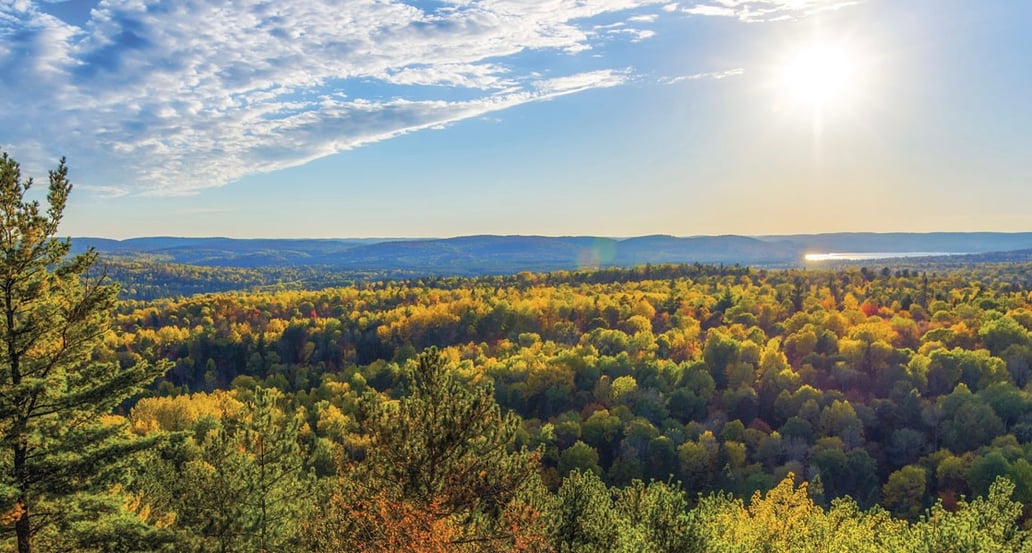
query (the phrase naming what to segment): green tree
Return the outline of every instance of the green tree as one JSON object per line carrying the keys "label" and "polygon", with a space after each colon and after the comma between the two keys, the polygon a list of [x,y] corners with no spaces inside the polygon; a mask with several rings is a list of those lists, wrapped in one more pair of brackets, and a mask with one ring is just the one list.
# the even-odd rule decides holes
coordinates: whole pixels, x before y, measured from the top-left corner
{"label": "green tree", "polygon": [[914,465],[908,465],[890,475],[888,481],[883,487],[884,505],[895,515],[913,520],[921,513],[926,489],[926,472],[922,467]]}
{"label": "green tree", "polygon": [[277,404],[283,398],[279,390],[258,388],[250,405],[250,418],[243,421],[238,431],[240,444],[253,461],[253,470],[246,476],[254,497],[250,506],[254,514],[254,531],[250,537],[251,547],[260,552],[293,550],[297,531],[296,518],[310,508],[313,497],[314,478],[306,462],[306,457],[299,443],[300,418],[280,409]]}
{"label": "green tree", "polygon": [[[165,454],[171,457],[169,465],[154,463],[146,470],[147,476],[160,478],[151,493],[159,505],[176,514],[176,544],[179,550],[198,553],[209,551],[231,553],[243,550],[243,537],[250,526],[247,514],[249,492],[247,480],[241,477],[250,467],[247,457],[235,448],[233,434],[210,418],[198,425],[203,437],[196,450],[186,443],[184,450],[176,447]],[[203,428],[210,424],[217,424],[211,428]]]}
{"label": "green tree", "polygon": [[726,389],[728,384],[728,371],[737,364],[741,346],[740,342],[733,337],[718,330],[711,330],[708,334],[703,350],[703,359],[712,377],[717,389]]}
{"label": "green tree", "polygon": [[820,426],[824,436],[837,436],[850,448],[858,447],[863,444],[864,439],[862,422],[858,418],[855,410],[849,402],[834,400],[832,404],[822,411],[820,419]]}
{"label": "green tree", "polygon": [[[448,365],[435,347],[419,355],[414,366],[409,365],[406,375],[408,394],[395,401],[386,401],[370,391],[363,399],[363,426],[368,432],[369,444],[364,461],[350,467],[326,516],[311,527],[312,549],[353,550],[359,545],[368,550],[386,550],[410,545],[387,544],[399,524],[415,523],[424,528],[451,528],[447,541],[497,550],[517,538],[506,517],[520,493],[534,479],[536,460],[531,454],[509,450],[520,424],[516,414],[503,414],[494,399],[493,386],[470,384]],[[370,512],[369,505],[384,503],[411,515],[396,521]]]}
{"label": "green tree", "polygon": [[299,441],[301,426],[301,413],[291,413],[280,408],[283,396],[279,390],[272,388],[258,388],[240,416],[228,421],[227,427],[231,433],[230,443],[235,455],[243,456],[242,472],[236,477],[244,482],[248,491],[243,507],[246,524],[244,543],[247,550],[266,552],[295,550],[298,530],[297,519],[303,519],[313,505],[315,480]]}
{"label": "green tree", "polygon": [[978,332],[979,336],[985,345],[994,355],[998,355],[1012,345],[1029,345],[1032,341],[1027,330],[1011,316],[1004,316],[988,321],[982,325]]}
{"label": "green tree", "polygon": [[1021,529],[1022,504],[1010,499],[1015,485],[1005,478],[999,478],[990,486],[986,497],[979,497],[968,503],[961,500],[955,512],[947,512],[941,504],[936,504],[924,518],[913,527],[914,551],[1003,552],[1027,552],[1032,545],[1028,532]]}
{"label": "green tree", "polygon": [[625,545],[625,549],[653,553],[684,553],[693,551],[697,537],[687,513],[688,502],[683,491],[676,487],[660,482],[652,482],[646,485],[641,480],[636,480],[616,492],[615,509],[634,531],[622,534],[627,542],[626,537],[636,538],[633,542]]}
{"label": "green tree", "polygon": [[558,470],[560,475],[564,477],[572,471],[577,470],[584,472],[590,471],[598,475],[602,474],[602,469],[598,466],[599,456],[597,452],[590,446],[579,440],[569,448],[563,451],[560,455],[558,463]]}
{"label": "green tree", "polygon": [[1011,470],[1010,464],[1000,451],[992,451],[984,456],[977,458],[972,464],[968,474],[968,478],[973,494],[981,496],[987,494],[991,486],[998,478],[1007,476]]}
{"label": "green tree", "polygon": [[557,493],[551,540],[553,550],[562,553],[600,553],[614,551],[625,526],[624,521],[616,510],[609,491],[604,484],[595,473],[574,470],[565,478]]}
{"label": "green tree", "polygon": [[4,152],[0,158],[0,375],[0,511],[5,529],[13,528],[19,553],[31,553],[34,540],[56,535],[73,545],[80,538],[102,548],[89,533],[101,530],[106,519],[119,516],[119,502],[104,501],[132,453],[150,446],[156,438],[138,438],[125,432],[125,426],[104,419],[121,402],[164,371],[166,366],[137,363],[127,366],[94,360],[94,352],[110,328],[110,314],[116,303],[117,288],[90,277],[89,271],[98,257],[94,252],[69,257],[70,241],[55,237],[71,188],[64,159],[49,175],[48,207],[44,211],[38,202],[25,200],[33,179],[22,180],[19,165]]}
{"label": "green tree", "polygon": [[300,421],[298,417],[279,408],[283,395],[276,389],[258,388],[242,410],[217,420],[208,417],[198,420],[194,426],[200,442],[173,440],[169,447],[154,453],[148,465],[143,467],[141,488],[157,509],[175,513],[176,548],[183,551],[245,551],[272,552],[296,550],[299,531],[298,522],[312,511],[317,487],[305,454],[299,443]]}
{"label": "green tree", "polygon": [[1003,424],[992,408],[969,394],[964,395],[962,390],[945,397],[942,402],[944,415],[947,417],[942,426],[942,444],[955,453],[971,451],[988,444],[997,436],[1003,434]]}

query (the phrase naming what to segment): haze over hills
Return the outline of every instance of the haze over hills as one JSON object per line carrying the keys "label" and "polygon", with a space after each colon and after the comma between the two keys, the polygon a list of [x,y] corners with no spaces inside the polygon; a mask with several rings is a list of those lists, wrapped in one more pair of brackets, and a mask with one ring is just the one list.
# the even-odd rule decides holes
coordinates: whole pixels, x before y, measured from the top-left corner
{"label": "haze over hills", "polygon": [[801,266],[804,254],[812,252],[843,252],[899,254],[920,252],[940,254],[985,254],[991,252],[1013,252],[1032,248],[1032,233],[950,233],[846,233],[750,237],[733,235],[685,237],[658,235],[624,238],[588,237],[502,236],[484,235],[437,239],[250,239],[153,237],[118,240],[94,238],[73,238],[74,252],[93,247],[106,256],[125,259],[139,259],[215,267],[287,267],[320,266],[343,270],[399,270],[441,274],[481,274],[525,271],[541,271],[667,263],[741,264],[770,267]]}
{"label": "haze over hills", "polygon": [[1031,247],[1032,233],[964,232],[904,233],[828,233],[808,235],[761,236],[761,240],[785,240],[803,247],[808,251],[825,252],[928,252],[973,254],[978,253],[1012,251]]}

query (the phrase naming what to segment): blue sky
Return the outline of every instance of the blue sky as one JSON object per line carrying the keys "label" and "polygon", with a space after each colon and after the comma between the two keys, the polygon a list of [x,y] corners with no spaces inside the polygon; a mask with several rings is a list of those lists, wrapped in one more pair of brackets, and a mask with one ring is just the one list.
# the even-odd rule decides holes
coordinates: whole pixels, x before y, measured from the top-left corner
{"label": "blue sky", "polygon": [[629,235],[772,234],[847,231],[1032,230],[1032,37],[1032,3],[1011,1],[711,0],[682,2],[619,0],[503,0],[291,2],[239,1],[231,8],[208,2],[0,0],[0,145],[40,180],[61,155],[67,156],[75,188],[62,233],[120,238],[153,235],[261,237],[455,236],[472,234]]}

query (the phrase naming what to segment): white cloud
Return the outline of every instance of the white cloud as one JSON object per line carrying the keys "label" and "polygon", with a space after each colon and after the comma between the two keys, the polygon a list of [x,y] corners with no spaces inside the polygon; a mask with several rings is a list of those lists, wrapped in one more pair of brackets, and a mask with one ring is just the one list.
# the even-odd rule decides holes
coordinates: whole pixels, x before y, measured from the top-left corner
{"label": "white cloud", "polygon": [[821,11],[838,9],[847,6],[856,4],[863,0],[713,0],[707,4],[696,4],[690,7],[682,8],[683,12],[691,15],[733,17],[745,22],[770,22],[794,19],[808,16]]}
{"label": "white cloud", "polygon": [[[81,27],[64,23],[29,0],[0,0],[0,94],[9,104],[0,114],[0,126],[13,154],[29,168],[47,166],[60,155],[67,155],[77,183],[93,183],[92,193],[112,198],[124,193],[187,194],[240,179],[246,175],[300,165],[317,158],[422,129],[437,128],[525,103],[588,89],[621,85],[631,77],[628,69],[604,68],[605,59],[587,55],[568,64],[566,58],[598,48],[601,41],[635,42],[652,37],[655,31],[621,26],[602,28],[616,17],[635,25],[654,23],[658,17],[641,8],[675,12],[678,6],[657,0],[504,0],[452,1],[432,12],[395,0],[308,1],[285,4],[271,0],[243,0],[231,5],[200,0],[154,3],[141,0],[102,0]],[[528,68],[521,61],[527,54],[563,57],[562,69]],[[723,0],[719,5],[736,11],[750,9],[746,4]]]}
{"label": "white cloud", "polygon": [[656,33],[650,29],[643,29],[621,27],[612,27],[605,30],[605,34],[612,36],[622,36],[630,38],[630,42],[635,43],[654,37]]}
{"label": "white cloud", "polygon": [[665,77],[658,79],[661,84],[674,84],[685,81],[710,79],[715,80],[723,79],[744,74],[744,68],[735,68],[721,71],[698,73],[673,77]]}
{"label": "white cloud", "polygon": [[736,11],[731,8],[721,6],[701,5],[696,5],[692,7],[685,9],[684,12],[692,15],[711,16],[728,16],[732,17],[736,16]]}
{"label": "white cloud", "polygon": [[113,199],[129,195],[130,191],[124,187],[107,185],[92,185],[82,184],[80,185],[74,185],[74,189],[81,189],[86,191],[92,195],[101,199]]}
{"label": "white cloud", "polygon": [[593,88],[602,88],[616,86],[625,83],[628,77],[629,70],[620,71],[608,70],[601,70],[592,72],[538,81],[534,83],[536,89],[542,94],[549,96],[568,94]]}
{"label": "white cloud", "polygon": [[[550,52],[560,56],[593,49],[592,17],[629,11],[655,2],[651,0],[601,0],[592,2],[492,0],[452,3],[436,11],[425,11],[398,1],[359,0],[284,4],[265,0],[247,0],[230,6],[198,0],[153,5],[135,0],[105,0],[81,28],[66,24],[27,1],[0,0],[0,93],[15,104],[0,115],[0,125],[16,156],[48,158],[67,153],[79,181],[117,183],[118,189],[161,194],[182,194],[230,182],[252,173],[279,169],[401,134],[442,125],[570,91],[612,85],[618,72],[583,70],[544,80],[509,64],[527,51]],[[93,188],[93,193],[115,195],[116,188],[107,184]],[[629,34],[631,41],[648,37],[649,30]],[[47,143],[40,153],[29,144]]]}
{"label": "white cloud", "polygon": [[515,81],[502,77],[508,71],[503,67],[496,65],[495,64],[445,64],[433,66],[427,65],[420,67],[406,67],[384,75],[383,79],[396,84],[409,85],[416,85],[451,86],[476,89],[501,89],[515,85]]}
{"label": "white cloud", "polygon": [[646,39],[654,37],[656,33],[654,31],[646,29],[647,30],[635,30],[633,42],[639,42]]}

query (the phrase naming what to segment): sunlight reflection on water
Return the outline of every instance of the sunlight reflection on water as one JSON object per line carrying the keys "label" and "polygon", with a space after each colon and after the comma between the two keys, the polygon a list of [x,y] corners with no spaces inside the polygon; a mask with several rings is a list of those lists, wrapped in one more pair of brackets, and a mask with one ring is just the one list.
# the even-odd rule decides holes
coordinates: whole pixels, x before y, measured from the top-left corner
{"label": "sunlight reflection on water", "polygon": [[809,253],[805,254],[805,260],[810,262],[829,261],[848,261],[899,258],[918,257],[941,256],[956,255],[955,253],[947,252],[831,252],[829,253]]}

